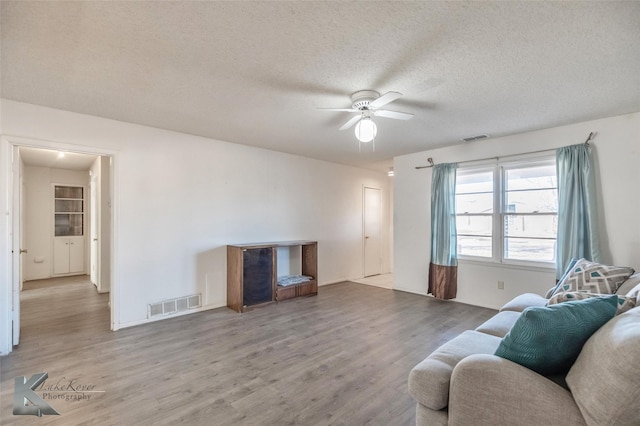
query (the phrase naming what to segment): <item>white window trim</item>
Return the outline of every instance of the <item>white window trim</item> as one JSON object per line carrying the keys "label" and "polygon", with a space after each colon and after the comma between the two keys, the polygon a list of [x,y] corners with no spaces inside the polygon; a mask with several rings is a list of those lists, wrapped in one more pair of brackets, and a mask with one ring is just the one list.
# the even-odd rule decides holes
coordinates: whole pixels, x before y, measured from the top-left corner
{"label": "white window trim", "polygon": [[505,169],[519,168],[524,165],[529,166],[543,165],[553,163],[555,164],[555,154],[551,153],[546,155],[524,156],[518,159],[501,161],[499,159],[489,162],[477,163],[473,165],[458,167],[458,171],[465,172],[472,172],[493,171],[494,186],[492,230],[500,230],[500,233],[492,232],[492,257],[484,257],[458,254],[458,260],[464,263],[498,267],[503,267],[536,271],[550,271],[556,269],[555,261],[548,262],[540,261],[513,260],[504,258],[504,235],[503,226],[505,213],[504,196]]}

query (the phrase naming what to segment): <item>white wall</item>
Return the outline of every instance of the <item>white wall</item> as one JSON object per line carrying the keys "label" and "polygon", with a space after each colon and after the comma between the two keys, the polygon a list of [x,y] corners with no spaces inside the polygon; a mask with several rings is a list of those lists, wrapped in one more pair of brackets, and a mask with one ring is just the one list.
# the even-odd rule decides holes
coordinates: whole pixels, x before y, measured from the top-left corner
{"label": "white wall", "polygon": [[[415,166],[426,165],[428,156],[438,163],[474,160],[495,156],[503,156],[555,148],[584,142],[590,132],[598,132],[592,144],[595,158],[599,213],[599,230],[602,240],[602,248],[605,262],[622,266],[630,266],[640,270],[640,187],[640,113],[626,115],[460,145],[397,157],[394,160],[394,252],[395,288],[426,295],[428,283],[428,267],[430,256],[430,219],[431,169],[416,170]],[[458,269],[458,290],[457,301],[496,309],[515,296],[524,292],[543,294],[555,281],[555,272],[481,264],[460,261]],[[505,282],[505,290],[497,290],[498,280]]]}
{"label": "white wall", "polygon": [[[113,153],[113,181],[114,238],[112,292],[116,307],[112,320],[114,329],[146,322],[147,304],[171,298],[198,293],[203,293],[203,302],[208,308],[226,306],[226,245],[236,243],[304,239],[318,240],[319,282],[324,284],[362,276],[362,189],[364,185],[383,189],[384,202],[388,203],[388,177],[382,173],[188,135],[26,104],[2,99],[3,139],[13,142],[41,140],[36,145],[52,145],[59,149]],[[385,243],[383,271],[389,271],[389,246]],[[0,170],[0,176],[6,175],[7,170]]]}
{"label": "white wall", "polygon": [[[85,185],[85,238],[89,229],[87,225],[89,218],[88,212],[89,200],[87,189],[89,178],[88,171],[79,171],[40,167],[26,166],[23,171],[24,175],[24,186],[25,208],[24,215],[25,219],[24,228],[25,246],[29,252],[23,255],[23,266],[24,280],[30,280],[48,278],[52,276],[53,268],[53,201],[52,184]],[[87,263],[85,260],[85,271]],[[36,260],[43,260],[37,263]]]}

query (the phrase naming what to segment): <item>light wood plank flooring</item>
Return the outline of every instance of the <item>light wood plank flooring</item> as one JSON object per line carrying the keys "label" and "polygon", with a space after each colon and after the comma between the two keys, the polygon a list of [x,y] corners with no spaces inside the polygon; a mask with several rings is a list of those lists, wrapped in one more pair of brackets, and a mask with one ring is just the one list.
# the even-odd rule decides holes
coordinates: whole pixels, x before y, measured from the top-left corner
{"label": "light wood plank flooring", "polygon": [[355,280],[352,282],[363,284],[389,289],[392,289],[394,285],[394,275],[391,273],[387,273],[385,274],[381,274],[363,278]]}
{"label": "light wood plank flooring", "polygon": [[[221,308],[113,332],[109,331],[108,295],[99,295],[86,278],[56,279],[27,283],[22,295],[22,337],[20,345],[10,355],[0,358],[0,425],[94,424],[99,425],[367,425],[414,425],[415,405],[407,391],[407,379],[410,369],[438,346],[465,330],[479,325],[494,314],[492,310],[348,282],[320,287],[318,296],[286,301],[242,314]],[[47,385],[72,383],[93,386],[105,393],[85,393],[91,399],[77,401],[47,400],[61,416],[13,416],[12,411],[14,378],[48,371]]]}

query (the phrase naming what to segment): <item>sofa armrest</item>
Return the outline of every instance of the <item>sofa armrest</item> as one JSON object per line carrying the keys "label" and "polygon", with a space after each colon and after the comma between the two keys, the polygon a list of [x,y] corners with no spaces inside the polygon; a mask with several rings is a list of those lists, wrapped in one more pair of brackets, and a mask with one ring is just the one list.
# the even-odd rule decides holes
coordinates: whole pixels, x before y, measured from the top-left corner
{"label": "sofa armrest", "polygon": [[454,369],[451,380],[449,407],[449,425],[540,425],[544,424],[563,425],[582,425],[586,424],[570,392],[543,376],[518,364],[493,355],[478,354],[469,356],[460,362]]}
{"label": "sofa armrest", "polygon": [[409,392],[417,402],[433,410],[440,410],[445,408],[448,404],[451,375],[457,363],[469,355],[481,353],[488,354],[494,354],[500,343],[501,339],[495,336],[471,330],[467,330],[441,346],[433,352],[425,359],[413,368],[409,375],[408,386]]}

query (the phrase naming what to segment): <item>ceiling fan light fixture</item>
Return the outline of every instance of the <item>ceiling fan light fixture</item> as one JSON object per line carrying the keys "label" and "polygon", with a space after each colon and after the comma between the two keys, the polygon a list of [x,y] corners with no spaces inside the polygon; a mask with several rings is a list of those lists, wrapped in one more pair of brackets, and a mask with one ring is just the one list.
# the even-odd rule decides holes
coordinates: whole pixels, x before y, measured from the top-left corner
{"label": "ceiling fan light fixture", "polygon": [[355,133],[356,137],[359,141],[364,143],[371,142],[375,137],[377,133],[377,127],[375,123],[368,117],[363,117],[357,124],[355,128]]}

